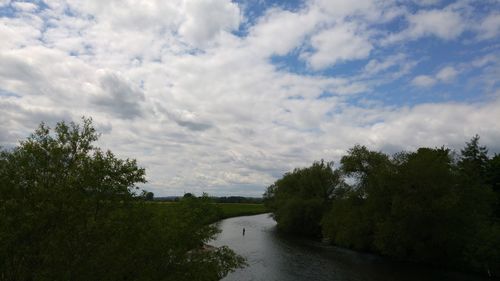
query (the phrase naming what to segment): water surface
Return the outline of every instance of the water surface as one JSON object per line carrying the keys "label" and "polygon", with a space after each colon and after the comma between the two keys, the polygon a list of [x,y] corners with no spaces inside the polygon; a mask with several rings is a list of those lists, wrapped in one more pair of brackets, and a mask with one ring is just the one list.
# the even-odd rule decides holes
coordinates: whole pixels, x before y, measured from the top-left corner
{"label": "water surface", "polygon": [[[483,281],[488,279],[474,275],[470,275],[435,269],[420,265],[399,262],[369,254],[360,253],[335,247],[325,245],[321,243],[304,239],[285,237],[276,232],[276,222],[266,214],[261,215],[231,218],[218,222],[222,231],[211,244],[217,246],[226,245],[247,259],[248,266],[231,273],[222,280],[229,281],[296,281],[300,280],[373,281],[421,281],[425,280],[446,281],[456,280],[461,281]],[[244,237],[242,231],[244,227],[246,231]]]}

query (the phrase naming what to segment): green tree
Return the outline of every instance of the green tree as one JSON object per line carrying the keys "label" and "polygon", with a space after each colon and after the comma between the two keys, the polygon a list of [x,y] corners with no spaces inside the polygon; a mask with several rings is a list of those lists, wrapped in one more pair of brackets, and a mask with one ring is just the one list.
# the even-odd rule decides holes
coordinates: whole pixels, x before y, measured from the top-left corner
{"label": "green tree", "polygon": [[458,163],[460,181],[461,211],[462,209],[461,217],[469,231],[468,240],[466,246],[465,258],[468,265],[479,270],[485,271],[491,274],[500,275],[500,240],[498,233],[500,226],[500,205],[498,184],[500,164],[500,158],[496,155],[490,160],[487,155],[488,151],[486,147],[479,145],[479,136],[475,135],[466,145],[461,151],[460,160]]}
{"label": "green tree", "polygon": [[185,193],[183,196],[183,198],[195,198],[196,196],[191,193]]}
{"label": "green tree", "polygon": [[500,220],[500,154],[496,154],[489,160],[486,175],[486,181],[487,183],[495,193],[495,201],[494,212],[497,220]]}
{"label": "green tree", "polygon": [[365,146],[356,145],[348,151],[348,154],[342,157],[340,170],[345,178],[349,178],[351,183],[342,197],[340,197],[332,202],[332,207],[322,222],[324,236],[330,238],[333,242],[337,244],[362,250],[373,250],[373,242],[376,225],[385,217],[388,212],[390,197],[389,185],[393,166],[388,156],[383,153],[369,150]]}
{"label": "green tree", "polygon": [[384,254],[404,259],[415,260],[437,263],[447,262],[462,255],[463,241],[462,237],[463,231],[459,214],[459,195],[456,189],[457,182],[453,175],[452,160],[448,149],[442,148],[437,149],[421,148],[416,152],[408,153],[403,162],[398,165],[390,197],[390,211],[387,217],[377,225],[375,245],[377,249]]}
{"label": "green tree", "polygon": [[500,276],[500,227],[498,216],[494,216],[492,210],[495,203],[498,211],[498,183],[500,167],[500,156],[496,155],[490,160],[487,156],[487,148],[479,145],[479,136],[474,136],[461,152],[459,161],[455,161],[448,148],[420,148],[414,152],[400,152],[391,157],[383,153],[369,150],[363,146],[356,145],[341,158],[339,170],[332,171],[335,181],[328,196],[311,196],[312,188],[320,185],[308,184],[325,178],[322,173],[312,173],[319,163],[304,169],[295,169],[269,187],[265,195],[265,202],[273,212],[279,227],[287,231],[305,234],[301,230],[318,230],[334,244],[360,250],[368,250],[401,259],[474,270],[496,276]]}
{"label": "green tree", "polygon": [[372,249],[373,237],[373,218],[366,205],[366,201],[357,190],[348,190],[343,196],[333,201],[331,207],[324,216],[321,222],[323,236],[329,240],[333,244],[358,250],[368,250]]}
{"label": "green tree", "polygon": [[474,181],[478,181],[483,183],[486,179],[486,175],[488,167],[489,160],[487,155],[488,149],[484,146],[479,146],[479,135],[475,135],[471,139],[461,151],[460,160],[458,164],[464,176]]}
{"label": "green tree", "polygon": [[211,239],[218,229],[213,226],[199,224],[209,221],[207,209],[216,208],[203,201],[190,205],[189,213],[183,202],[180,206],[183,211],[158,212],[149,204],[145,204],[142,197],[135,194],[139,184],[145,182],[145,170],[137,166],[136,160],[116,158],[110,151],[103,151],[93,145],[98,137],[91,120],[84,118],[82,124],[60,122],[52,132],[49,127],[43,124],[25,141],[13,149],[0,152],[0,280],[217,280],[231,270],[242,265],[242,259],[226,248],[220,248],[209,251],[200,250],[201,245]]}
{"label": "green tree", "polygon": [[142,195],[146,201],[153,201],[154,199],[154,194],[153,192],[143,191],[143,194]]}
{"label": "green tree", "polygon": [[325,211],[329,206],[334,197],[336,196],[337,188],[341,183],[341,179],[338,173],[332,169],[333,163],[322,162],[314,162],[311,167],[299,169],[295,169],[292,173],[286,173],[283,177],[267,188],[264,198],[266,206],[272,211],[279,228],[286,232],[312,236],[319,236],[321,232],[320,222]]}
{"label": "green tree", "polygon": [[488,183],[492,188],[495,192],[500,192],[500,154],[496,154],[491,158],[488,163],[487,170],[487,181]]}

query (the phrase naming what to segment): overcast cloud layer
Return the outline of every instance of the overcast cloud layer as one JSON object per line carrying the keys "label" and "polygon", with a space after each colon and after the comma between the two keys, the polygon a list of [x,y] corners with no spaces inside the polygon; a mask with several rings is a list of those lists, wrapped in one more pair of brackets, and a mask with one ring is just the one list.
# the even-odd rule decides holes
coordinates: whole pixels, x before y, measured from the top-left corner
{"label": "overcast cloud layer", "polygon": [[10,147],[27,137],[42,120],[53,126],[59,120],[78,121],[80,116],[91,116],[102,135],[99,145],[123,157],[136,158],[147,170],[148,184],[144,187],[158,195],[180,195],[184,192],[207,192],[212,195],[237,195],[260,196],[265,188],[285,172],[323,158],[336,161],[356,143],[389,153],[425,146],[447,146],[459,150],[476,132],[492,153],[500,151],[500,1],[389,0],[385,1],[354,0],[272,1],[189,0],[149,1],[116,0],[18,1],[0,0],[0,145]]}

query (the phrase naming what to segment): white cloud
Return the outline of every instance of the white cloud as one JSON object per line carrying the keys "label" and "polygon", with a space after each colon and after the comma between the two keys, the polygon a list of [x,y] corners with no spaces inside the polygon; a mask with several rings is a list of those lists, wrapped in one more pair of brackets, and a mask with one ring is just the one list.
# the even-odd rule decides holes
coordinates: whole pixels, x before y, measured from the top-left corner
{"label": "white cloud", "polygon": [[196,45],[201,45],[209,41],[222,31],[229,32],[238,29],[241,17],[239,7],[234,3],[228,0],[196,0],[194,1],[186,1],[184,12],[186,16],[186,20],[181,25],[178,32],[188,41]]}
{"label": "white cloud", "polygon": [[23,46],[37,44],[39,38],[41,34],[40,30],[42,27],[43,23],[41,19],[35,16],[30,16],[23,18],[8,18],[0,17],[0,38],[4,39],[0,41],[0,46],[1,50],[5,50],[14,49]]}
{"label": "white cloud", "polygon": [[38,9],[38,7],[36,4],[27,2],[13,2],[11,5],[15,8],[21,11],[26,12],[32,12]]}
{"label": "white cloud", "polygon": [[396,4],[396,1],[390,0],[381,1],[375,0],[359,0],[355,1],[347,0],[337,0],[333,1],[329,0],[314,0],[313,3],[335,20],[338,21],[342,20],[348,17],[359,17],[368,22],[384,22],[392,19],[397,16],[401,15],[402,11]]}
{"label": "white cloud", "polygon": [[441,69],[433,76],[425,75],[421,75],[417,76],[412,80],[412,84],[419,87],[431,87],[435,85],[435,84],[439,82],[448,83],[453,81],[459,73],[460,72],[453,67],[451,66],[446,66]]}
{"label": "white cloud", "polygon": [[481,141],[492,148],[497,149],[498,145],[494,143],[493,138],[500,136],[500,132],[495,130],[491,131],[487,128],[497,128],[493,120],[500,118],[500,114],[497,109],[499,105],[499,99],[490,104],[474,104],[470,105],[462,104],[424,104],[416,106],[412,108],[404,108],[391,111],[390,110],[380,114],[385,117],[383,121],[370,126],[370,130],[363,132],[366,140],[365,143],[371,147],[375,147],[382,148],[390,146],[386,140],[395,140],[392,145],[396,146],[396,150],[407,149],[415,149],[422,146],[434,147],[444,145],[457,149],[463,147],[464,142],[477,133],[482,136]]}
{"label": "white cloud", "polygon": [[431,6],[439,4],[442,1],[440,0],[413,0],[414,3],[420,6]]}
{"label": "white cloud", "polygon": [[454,39],[462,33],[464,29],[464,23],[459,13],[453,11],[441,10],[432,10],[428,11],[422,11],[409,17],[409,22],[410,26],[408,32],[411,37],[416,38],[427,35],[433,35],[446,40]]}
{"label": "white cloud", "polygon": [[129,119],[142,116],[141,102],[143,102],[145,98],[143,93],[136,87],[128,81],[117,74],[109,71],[99,70],[98,73],[99,86],[102,88],[103,92],[99,95],[93,98],[92,103],[99,107],[103,107],[105,111],[115,114],[118,118]]}
{"label": "white cloud", "polygon": [[444,82],[450,82],[455,79],[459,72],[453,67],[449,66],[443,68],[436,74],[436,78],[441,81]]}
{"label": "white cloud", "polygon": [[429,87],[433,86],[436,82],[436,81],[433,77],[426,75],[419,75],[412,80],[412,84],[419,87]]}
{"label": "white cloud", "polygon": [[500,13],[496,12],[498,13],[493,13],[487,16],[480,24],[478,28],[478,37],[481,39],[492,39],[497,38],[500,34]]}
{"label": "white cloud", "polygon": [[414,14],[407,15],[408,26],[409,27],[397,33],[389,35],[383,42],[385,44],[398,42],[404,40],[414,40],[426,36],[434,36],[444,40],[450,40],[455,39],[463,33],[466,29],[466,21],[459,12],[452,9],[445,9],[441,10],[437,9],[432,10],[421,10]]}
{"label": "white cloud", "polygon": [[178,26],[183,19],[182,12],[183,3],[179,0],[165,1],[151,0],[153,1],[113,0],[106,1],[92,0],[85,1],[79,0],[67,0],[67,7],[59,1],[47,1],[48,6],[57,11],[58,16],[64,13],[64,9],[69,9],[78,16],[90,16],[100,23],[104,23],[111,26],[115,29],[132,29],[144,31],[147,29],[160,31],[166,27],[171,28]]}
{"label": "white cloud", "polygon": [[303,53],[302,56],[310,65],[314,70],[322,69],[342,61],[367,58],[373,48],[373,46],[367,37],[360,31],[356,31],[356,25],[345,23],[343,24],[338,24],[331,28],[320,32],[311,37],[311,42],[312,52]]}
{"label": "white cloud", "polygon": [[483,56],[472,61],[472,66],[477,67],[483,67],[492,63],[497,63],[500,58],[493,54],[488,54],[484,56]]}
{"label": "white cloud", "polygon": [[274,54],[279,55],[285,55],[295,48],[300,46],[307,35],[312,32],[319,23],[324,15],[320,14],[316,9],[312,8],[304,11],[293,12],[276,9],[272,9],[266,13],[258,23],[250,29],[250,34],[247,40],[250,46],[257,52],[265,56]]}
{"label": "white cloud", "polygon": [[89,0],[91,1],[69,0],[66,7],[57,1],[48,1],[48,6],[60,12],[54,14],[56,24],[67,24],[69,19],[63,17],[65,9],[69,10],[80,19],[95,18],[93,30],[85,34],[95,40],[102,40],[96,36],[103,35],[103,31],[108,35],[117,35],[116,39],[107,42],[118,44],[123,41],[129,41],[124,33],[136,32],[133,42],[126,42],[129,47],[146,44],[151,45],[151,35],[169,38],[175,34],[180,34],[183,40],[197,47],[207,44],[222,32],[229,32],[238,29],[241,19],[240,8],[229,0],[189,1],[178,0],[168,1],[161,1],[157,0],[149,1],[120,1],[116,0],[106,1]]}
{"label": "white cloud", "polygon": [[344,17],[350,15],[358,14],[362,14],[368,11],[374,11],[375,3],[374,1],[368,0],[351,1],[347,0],[327,1],[329,0],[319,0],[315,2],[321,7],[326,10],[327,13],[335,17]]}
{"label": "white cloud", "polygon": [[396,67],[400,69],[402,74],[407,73],[411,67],[413,63],[409,63],[409,60],[405,54],[399,53],[400,54],[391,55],[383,60],[375,59],[370,60],[365,66],[364,69],[365,74],[370,76],[385,72],[391,69]]}
{"label": "white cloud", "polygon": [[185,127],[191,130],[196,131],[203,131],[208,129],[212,127],[212,126],[208,120],[204,120],[199,117],[196,113],[185,110],[176,110],[170,113],[168,110],[164,110],[169,118],[175,122],[180,126]]}

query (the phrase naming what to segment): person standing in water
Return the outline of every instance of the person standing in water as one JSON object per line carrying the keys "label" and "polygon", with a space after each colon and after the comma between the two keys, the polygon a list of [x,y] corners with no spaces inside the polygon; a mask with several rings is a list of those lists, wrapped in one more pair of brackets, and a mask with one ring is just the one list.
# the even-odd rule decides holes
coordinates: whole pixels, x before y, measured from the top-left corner
{"label": "person standing in water", "polygon": [[242,233],[244,237],[245,234],[245,229],[244,227]]}

